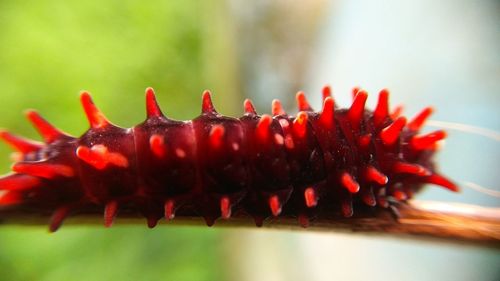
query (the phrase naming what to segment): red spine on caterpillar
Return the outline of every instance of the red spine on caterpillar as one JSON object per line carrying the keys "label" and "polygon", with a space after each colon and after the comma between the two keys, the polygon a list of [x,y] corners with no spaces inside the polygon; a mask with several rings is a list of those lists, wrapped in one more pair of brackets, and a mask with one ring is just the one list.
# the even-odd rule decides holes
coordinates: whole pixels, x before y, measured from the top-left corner
{"label": "red spine on caterpillar", "polygon": [[244,100],[244,115],[239,118],[226,117],[216,111],[209,91],[203,92],[201,115],[190,121],[174,121],[163,115],[152,88],[146,89],[146,121],[130,129],[121,128],[112,124],[96,106],[87,92],[81,93],[81,102],[91,128],[79,138],[67,135],[49,123],[33,110],[26,113],[28,118],[44,139],[43,143],[23,138],[5,131],[0,131],[0,138],[17,151],[18,159],[12,166],[12,173],[0,178],[0,209],[22,207],[38,210],[43,213],[52,212],[49,227],[50,231],[56,231],[67,217],[76,212],[100,209],[104,215],[104,226],[110,227],[121,210],[135,209],[145,217],[150,228],[154,227],[160,218],[171,220],[178,216],[202,216],[210,226],[218,219],[229,219],[236,213],[242,211],[254,217],[259,227],[265,218],[284,215],[297,217],[300,225],[306,227],[312,222],[316,211],[327,204],[348,218],[360,203],[372,207],[388,208],[390,199],[405,201],[422,185],[428,183],[439,185],[453,191],[459,190],[455,184],[436,172],[429,158],[436,150],[438,142],[447,136],[443,130],[422,135],[418,133],[433,110],[429,106],[408,122],[401,114],[401,107],[390,113],[388,104],[389,92],[385,89],[380,92],[376,108],[372,111],[364,109],[368,94],[358,88],[353,89],[353,104],[347,109],[336,109],[329,85],[322,90],[323,106],[320,112],[314,112],[302,91],[296,95],[299,112],[296,116],[287,115],[279,100],[273,100],[271,114],[258,115],[250,99]]}

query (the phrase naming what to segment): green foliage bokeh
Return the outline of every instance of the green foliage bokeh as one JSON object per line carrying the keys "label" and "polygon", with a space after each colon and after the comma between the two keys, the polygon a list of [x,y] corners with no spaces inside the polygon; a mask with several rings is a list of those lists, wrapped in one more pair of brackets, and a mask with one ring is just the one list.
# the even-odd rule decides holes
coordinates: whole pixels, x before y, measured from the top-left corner
{"label": "green foliage bokeh", "polygon": [[[206,74],[207,55],[214,53],[206,50],[208,36],[214,32],[206,21],[206,12],[212,1],[68,1],[0,1],[0,94],[2,118],[0,126],[11,129],[15,133],[38,139],[35,132],[20,114],[25,108],[36,108],[45,117],[57,126],[74,135],[81,135],[88,126],[79,104],[78,93],[82,90],[90,91],[98,105],[113,122],[123,126],[131,126],[144,120],[144,89],[149,86],[154,87],[167,114],[179,119],[192,118],[200,112],[200,92],[211,84]],[[5,226],[0,228],[0,280],[222,280],[224,272],[215,267],[220,259],[220,233],[206,228],[181,228],[160,226],[151,231],[144,225],[104,229],[98,226],[64,227],[56,234],[48,234],[46,228]],[[10,150],[6,145],[0,145],[0,166],[6,173],[10,164],[8,157]],[[217,99],[225,99],[223,90]],[[226,109],[232,105],[225,103]]]}

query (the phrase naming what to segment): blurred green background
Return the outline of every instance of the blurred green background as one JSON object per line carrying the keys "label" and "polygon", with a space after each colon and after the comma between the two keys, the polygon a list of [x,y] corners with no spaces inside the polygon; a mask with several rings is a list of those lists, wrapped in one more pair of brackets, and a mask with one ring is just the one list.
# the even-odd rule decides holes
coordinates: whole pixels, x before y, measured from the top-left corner
{"label": "blurred green background", "polygon": [[[79,104],[78,93],[84,89],[93,93],[94,99],[110,119],[121,126],[131,126],[145,119],[144,91],[147,86],[154,87],[166,114],[179,119],[194,118],[200,112],[200,98],[202,90],[209,88],[216,92],[213,100],[227,113],[236,113],[236,99],[243,101],[236,89],[237,81],[233,67],[232,47],[227,38],[215,31],[224,33],[224,6],[215,1],[143,1],[78,1],[66,2],[49,0],[36,2],[0,1],[0,96],[3,115],[1,125],[23,135],[39,139],[20,113],[27,108],[35,108],[57,126],[74,135],[81,135],[88,126]],[[181,227],[159,227],[150,232],[145,226],[118,226],[110,231],[99,227],[69,227],[51,236],[44,227],[1,227],[0,232],[0,280],[226,280],[226,273],[221,262],[223,249],[221,245],[223,233],[203,228]],[[0,164],[2,171],[9,171],[9,157],[1,157]],[[0,155],[9,155],[8,147],[1,145]]]}
{"label": "blurred green background", "polygon": [[[498,2],[486,0],[480,4],[468,0],[422,1],[305,0],[255,1],[234,0],[180,1],[24,1],[2,0],[0,4],[0,126],[29,137],[39,138],[20,113],[27,108],[35,108],[57,126],[74,135],[81,135],[88,126],[78,101],[80,90],[90,90],[96,103],[115,124],[131,127],[145,119],[144,90],[149,86],[154,88],[165,113],[175,119],[191,119],[199,114],[203,89],[212,89],[214,102],[219,112],[231,116],[241,115],[243,98],[253,98],[259,112],[270,112],[271,99],[280,98],[287,109],[292,109],[295,92],[302,89],[308,91],[310,100],[318,109],[320,102],[319,90],[326,83],[332,83],[339,106],[349,104],[351,87],[361,85],[372,94],[385,86],[393,90],[392,102],[408,104],[410,115],[428,104],[436,105],[438,120],[456,121],[500,130],[498,110],[500,103],[498,76],[500,63],[498,30],[500,15]],[[388,239],[341,234],[240,229],[167,226],[162,222],[152,231],[143,226],[123,226],[118,221],[111,229],[95,226],[64,226],[54,235],[42,227],[1,226],[0,231],[0,280],[343,280],[498,280],[499,250],[408,240]],[[454,179],[475,181],[494,188],[498,181],[493,167],[498,167],[498,145],[487,140],[452,133],[448,147],[437,157],[443,171]],[[469,202],[499,207],[498,199],[466,189],[461,196],[434,187],[425,190],[424,199]],[[10,163],[8,146],[0,144],[0,168],[7,173]],[[464,151],[463,147],[472,144],[485,149]],[[371,95],[368,103],[372,105],[376,99]]]}

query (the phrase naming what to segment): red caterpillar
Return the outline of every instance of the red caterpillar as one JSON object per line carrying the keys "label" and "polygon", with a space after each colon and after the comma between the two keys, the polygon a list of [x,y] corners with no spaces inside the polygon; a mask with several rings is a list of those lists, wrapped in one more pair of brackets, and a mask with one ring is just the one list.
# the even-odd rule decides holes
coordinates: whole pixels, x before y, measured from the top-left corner
{"label": "red caterpillar", "polygon": [[427,107],[410,122],[397,113],[389,114],[387,90],[380,91],[377,107],[373,112],[365,109],[367,92],[355,89],[353,103],[349,109],[337,109],[328,86],[323,89],[323,107],[321,112],[314,112],[301,91],[297,95],[299,112],[296,117],[286,115],[278,99],[272,102],[272,115],[259,116],[248,98],[244,103],[245,114],[239,119],[222,116],[214,109],[209,91],[203,92],[202,114],[191,121],[175,121],[163,116],[151,87],[146,90],[147,120],[131,129],[120,128],[110,123],[96,107],[87,92],[81,93],[81,101],[91,127],[82,137],[74,138],[58,130],[33,111],[27,113],[28,118],[44,138],[45,143],[36,142],[2,131],[0,137],[20,153],[19,161],[12,166],[13,173],[0,179],[0,207],[16,206],[42,213],[51,212],[50,231],[58,230],[66,215],[91,208],[104,208],[105,225],[110,226],[119,209],[131,208],[140,212],[147,218],[148,226],[154,227],[160,218],[173,219],[176,213],[203,216],[209,226],[218,218],[229,219],[234,211],[249,213],[259,226],[266,217],[284,214],[298,217],[304,227],[319,208],[326,206],[348,218],[353,215],[353,204],[388,207],[388,199],[405,200],[425,183],[432,183],[456,191],[456,185],[435,172],[431,158],[437,147],[437,142],[446,136],[442,130],[419,136],[419,130],[433,110]]}

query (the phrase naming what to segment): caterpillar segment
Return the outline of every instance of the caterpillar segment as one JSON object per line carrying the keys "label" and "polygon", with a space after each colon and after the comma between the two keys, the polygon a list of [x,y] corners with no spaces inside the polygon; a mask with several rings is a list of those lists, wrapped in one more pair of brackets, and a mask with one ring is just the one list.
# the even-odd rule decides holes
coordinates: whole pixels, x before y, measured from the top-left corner
{"label": "caterpillar segment", "polygon": [[443,130],[421,135],[419,131],[433,111],[429,106],[409,121],[401,116],[401,107],[390,113],[388,104],[389,92],[385,89],[380,91],[377,105],[373,111],[364,108],[368,95],[363,89],[353,89],[353,104],[347,109],[340,109],[335,105],[330,86],[322,89],[323,103],[321,112],[314,111],[303,92],[298,92],[296,96],[299,113],[295,116],[287,115],[279,100],[273,100],[270,114],[258,115],[250,99],[244,100],[244,115],[239,118],[224,117],[215,110],[209,90],[202,94],[202,113],[193,120],[185,121],[172,120],[162,113],[152,88],[146,88],[146,121],[132,128],[121,128],[111,123],[95,105],[89,93],[83,92],[80,99],[91,128],[79,138],[71,136],[54,127],[35,111],[27,111],[26,116],[43,138],[43,143],[18,136],[6,131],[0,131],[0,138],[17,152],[11,173],[0,178],[0,208],[24,207],[52,214],[49,224],[49,231],[56,231],[67,216],[93,208],[100,208],[104,215],[104,226],[110,227],[122,208],[136,210],[146,218],[149,227],[154,227],[162,217],[170,221],[178,215],[201,216],[210,227],[219,218],[228,220],[236,213],[242,212],[253,216],[257,226],[261,226],[267,217],[296,216],[300,225],[307,227],[318,211],[326,207],[346,217],[352,216],[355,206],[364,205],[373,208],[388,208],[390,200],[406,201],[425,183],[440,185],[452,191],[459,190],[454,183],[436,172],[432,159],[438,142],[447,136]]}

